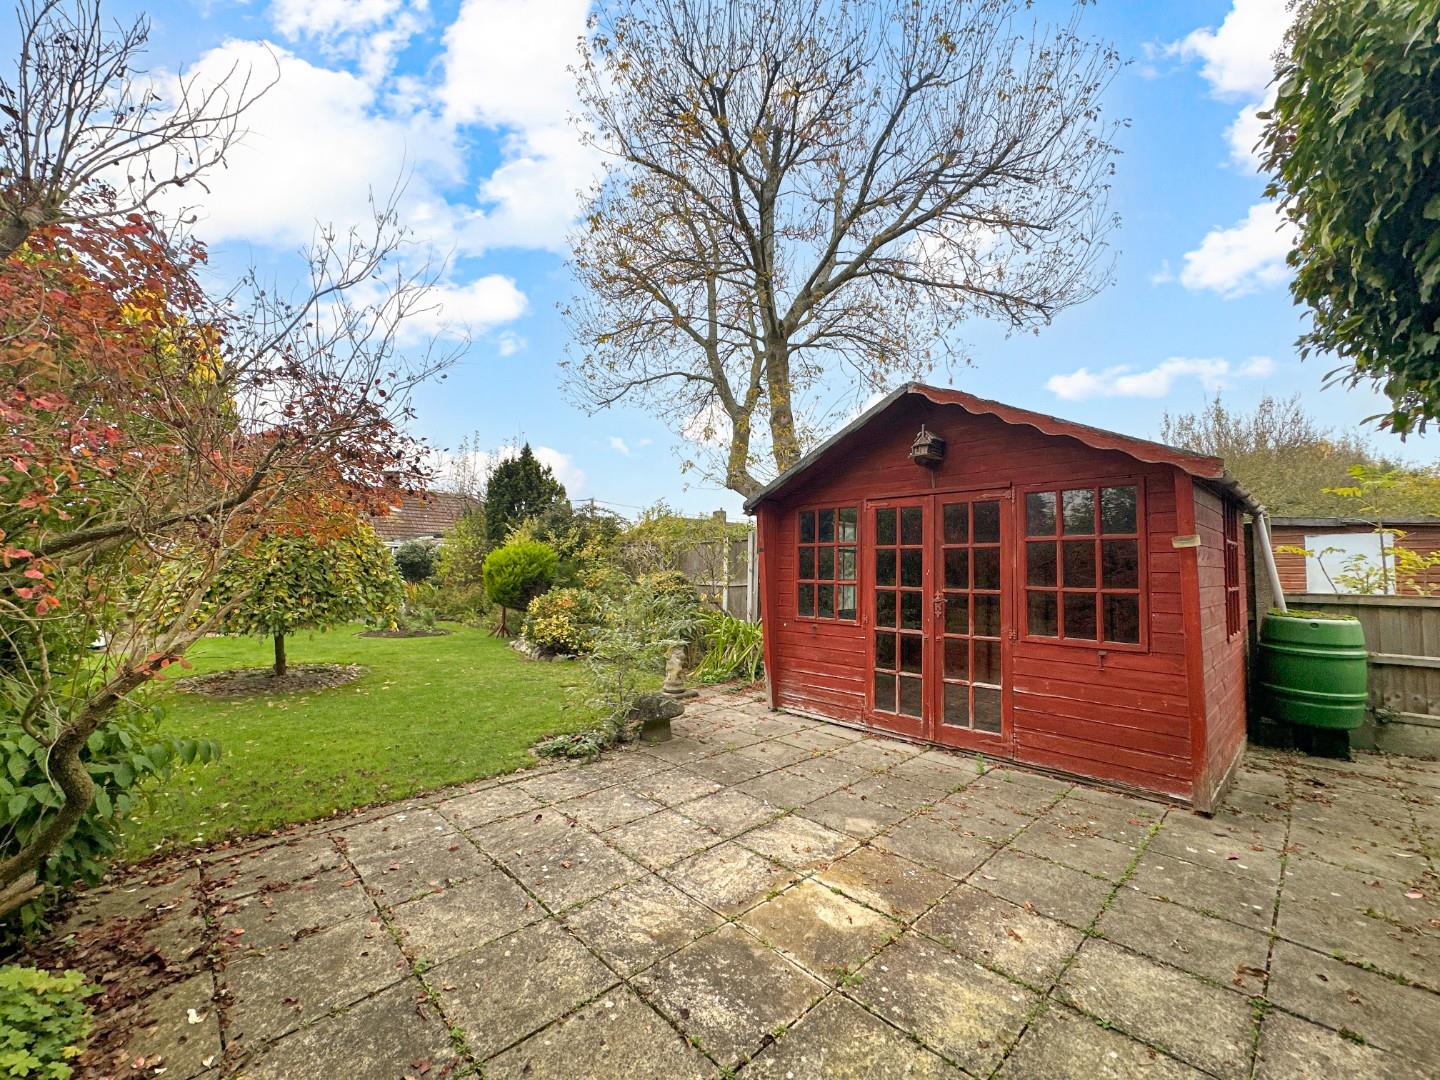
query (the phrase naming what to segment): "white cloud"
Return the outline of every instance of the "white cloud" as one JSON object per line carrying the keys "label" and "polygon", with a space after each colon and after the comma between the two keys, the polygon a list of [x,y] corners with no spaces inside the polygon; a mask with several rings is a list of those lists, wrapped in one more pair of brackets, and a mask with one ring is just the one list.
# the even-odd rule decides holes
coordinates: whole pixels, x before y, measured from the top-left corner
{"label": "white cloud", "polygon": [[[428,463],[430,471],[435,475],[434,485],[442,489],[455,486],[457,478],[483,478],[500,462],[518,457],[520,448],[512,444],[490,451],[479,451],[457,454],[442,450],[431,451]],[[532,445],[532,452],[541,463],[550,467],[571,498],[587,491],[587,475],[575,462],[573,456],[548,446]]]}
{"label": "white cloud", "polygon": [[1199,28],[1171,46],[1168,51],[1184,59],[1201,61],[1201,76],[1209,83],[1212,95],[1223,100],[1239,100],[1245,103],[1226,133],[1232,159],[1237,165],[1255,172],[1259,165],[1253,150],[1263,125],[1257,114],[1274,102],[1273,80],[1276,54],[1282,49],[1284,34],[1292,19],[1289,0],[1236,0],[1218,29]]}
{"label": "white cloud", "polygon": [[1251,207],[1243,220],[1228,228],[1212,229],[1202,240],[1198,248],[1184,254],[1185,264],[1179,276],[1181,284],[1192,291],[1216,291],[1227,299],[1285,282],[1289,276],[1286,257],[1293,245],[1295,227],[1281,215],[1277,203],[1262,203]]}
{"label": "white cloud", "polygon": [[1257,356],[1236,367],[1223,358],[1201,358],[1171,357],[1147,370],[1136,371],[1129,365],[1116,365],[1094,373],[1085,367],[1068,374],[1056,375],[1047,380],[1046,387],[1055,395],[1066,400],[1083,400],[1100,397],[1121,397],[1155,399],[1167,396],[1179,380],[1195,379],[1210,393],[1226,388],[1232,378],[1262,378],[1274,372],[1274,361],[1269,357]]}
{"label": "white cloud", "polygon": [[304,37],[316,40],[327,55],[358,61],[362,75],[370,82],[378,82],[390,71],[395,55],[422,29],[424,16],[428,9],[428,0],[274,0],[270,8],[270,17],[277,30],[290,41]]}
{"label": "white cloud", "polygon": [[528,344],[527,339],[515,332],[507,330],[498,335],[496,346],[500,357],[509,357],[525,349]]}
{"label": "white cloud", "polygon": [[618,436],[610,436],[608,441],[612,449],[626,457],[632,456],[632,450],[623,438]]}
{"label": "white cloud", "polygon": [[1263,94],[1274,74],[1274,58],[1291,20],[1290,0],[1234,0],[1233,5],[1218,29],[1201,28],[1192,32],[1174,46],[1174,51],[1186,59],[1200,59],[1203,63],[1201,73],[1218,97],[1255,99]]}
{"label": "white cloud", "polygon": [[461,331],[471,336],[483,333],[520,317],[527,309],[527,298],[511,277],[490,273],[463,284],[438,283],[428,289],[420,309],[407,323],[407,329],[426,335],[450,331]]}
{"label": "white cloud", "polygon": [[442,82],[437,93],[445,119],[453,125],[477,124],[506,133],[500,165],[478,186],[477,197],[484,208],[469,217],[460,242],[473,252],[497,246],[541,247],[562,252],[565,234],[581,206],[578,193],[590,186],[602,167],[599,155],[584,146],[568,121],[577,108],[574,78],[568,69],[577,60],[577,43],[585,33],[589,0],[465,0],[454,23],[446,30]]}
{"label": "white cloud", "polygon": [[[383,200],[399,181],[410,173],[403,223],[424,226],[436,203],[426,175],[452,173],[456,167],[451,139],[426,116],[393,117],[380,110],[375,87],[351,72],[317,66],[280,47],[253,41],[229,41],[204,55],[188,73],[205,82],[218,81],[234,70],[253,71],[255,80],[266,80],[278,70],[279,81],[244,114],[244,136],[228,155],[226,166],[206,175],[207,192],[184,190],[175,197],[184,203],[200,200],[198,233],[213,243],[239,239],[279,247],[299,246],[310,241],[317,221],[345,227],[369,220],[372,190]],[[443,237],[446,230],[436,223],[435,234]]]}

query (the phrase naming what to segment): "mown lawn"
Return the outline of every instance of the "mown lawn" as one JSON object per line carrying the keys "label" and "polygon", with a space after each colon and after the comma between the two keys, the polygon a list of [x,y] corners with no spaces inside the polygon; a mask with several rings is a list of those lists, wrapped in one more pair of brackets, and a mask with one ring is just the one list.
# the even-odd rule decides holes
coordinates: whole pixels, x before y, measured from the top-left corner
{"label": "mown lawn", "polygon": [[[166,735],[218,738],[225,753],[218,764],[179,771],[155,796],[153,808],[140,810],[125,835],[126,855],[136,859],[159,849],[258,832],[365,804],[401,799],[418,792],[512,770],[532,761],[526,749],[541,736],[580,727],[580,718],[567,706],[566,688],[577,679],[574,664],[530,662],[482,630],[453,626],[448,636],[404,639],[361,638],[356,626],[288,640],[290,665],[327,662],[364,664],[368,672],[357,681],[333,689],[289,695],[228,699],[170,690],[164,693]],[[203,641],[189,655],[194,669],[185,675],[271,663],[269,642],[228,638]]]}

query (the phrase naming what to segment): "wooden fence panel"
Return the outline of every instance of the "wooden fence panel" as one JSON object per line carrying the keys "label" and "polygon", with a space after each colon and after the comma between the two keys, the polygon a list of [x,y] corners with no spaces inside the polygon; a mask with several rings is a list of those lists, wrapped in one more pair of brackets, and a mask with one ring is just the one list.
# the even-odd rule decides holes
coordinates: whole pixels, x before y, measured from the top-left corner
{"label": "wooden fence panel", "polygon": [[[1370,656],[1370,706],[1380,729],[1393,727],[1407,747],[1426,744],[1440,745],[1440,598],[1422,597],[1297,594],[1286,597],[1289,607],[1355,616],[1362,623]],[[1428,730],[1402,731],[1400,724]]]}

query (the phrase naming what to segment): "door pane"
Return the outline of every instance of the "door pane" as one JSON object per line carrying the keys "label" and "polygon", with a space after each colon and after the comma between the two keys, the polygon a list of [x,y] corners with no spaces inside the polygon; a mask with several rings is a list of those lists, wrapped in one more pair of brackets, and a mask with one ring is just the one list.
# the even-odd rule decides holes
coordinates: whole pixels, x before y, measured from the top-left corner
{"label": "door pane", "polygon": [[1068,638],[1094,640],[1097,636],[1096,611],[1096,594],[1091,592],[1064,594],[1064,636]]}
{"label": "door pane", "polygon": [[840,580],[854,580],[856,576],[856,549],[852,547],[842,547],[836,550],[838,556],[836,577]]}
{"label": "door pane", "polygon": [[978,589],[1000,589],[1000,550],[996,548],[975,548],[973,552],[974,562],[974,575],[973,588]]}
{"label": "door pane", "polygon": [[900,635],[900,670],[907,673],[920,674],[922,670],[923,638],[918,635]]}
{"label": "door pane", "polygon": [[912,676],[900,676],[899,681],[899,703],[898,712],[905,716],[920,717],[921,713],[923,694],[923,684],[921,678]]}
{"label": "door pane", "polygon": [[876,543],[880,545],[895,545],[897,536],[896,523],[896,511],[893,507],[875,510],[876,532]]}
{"label": "door pane", "polygon": [[943,522],[944,544],[965,544],[968,540],[968,503],[953,503],[945,505],[943,515]]}
{"label": "door pane", "polygon": [[803,579],[813,579],[815,575],[815,549],[811,547],[802,547],[799,551],[799,571],[798,576]]}
{"label": "door pane", "polygon": [[821,618],[833,618],[835,614],[835,588],[833,584],[823,584],[818,587],[817,594],[817,616]]}
{"label": "door pane", "polygon": [[854,542],[857,537],[858,510],[854,507],[838,509],[838,540],[845,542]]}
{"label": "door pane", "polygon": [[968,679],[968,648],[969,644],[968,640],[947,639],[944,644],[944,677],[948,679]]}
{"label": "door pane", "polygon": [[973,539],[975,543],[997,543],[1000,539],[1000,520],[999,503],[995,501],[986,501],[973,503]]}
{"label": "door pane", "polygon": [[1092,588],[1096,585],[1095,566],[1095,544],[1089,540],[1083,541],[1068,541],[1063,544],[1064,576],[1064,586],[1074,588]]}
{"label": "door pane", "polygon": [[974,690],[974,729],[997,734],[1002,731],[1002,715],[1001,692],[998,688],[990,688],[977,686]]}
{"label": "door pane", "polygon": [[1027,544],[1027,583],[1031,585],[1054,587],[1057,583],[1057,560],[1055,542],[1032,542]]}
{"label": "door pane", "polygon": [[965,634],[969,632],[968,615],[968,594],[962,593],[945,593],[945,634]]}
{"label": "door pane", "polygon": [[801,616],[813,616],[815,612],[815,588],[813,584],[801,584],[798,588],[797,613]]}
{"label": "door pane", "polygon": [[875,553],[876,585],[894,585],[896,581],[896,566],[897,554],[894,549],[877,549]]}
{"label": "door pane", "polygon": [[900,624],[902,629],[918,630],[922,629],[922,595],[918,592],[908,592],[901,593],[901,603]]}
{"label": "door pane", "polygon": [[944,557],[944,583],[946,588],[969,589],[968,567],[969,551],[964,548],[953,548],[945,550]]}
{"label": "door pane", "polygon": [[857,586],[850,584],[837,586],[836,596],[837,618],[845,620],[852,620],[856,619]]}
{"label": "door pane", "polygon": [[891,670],[895,669],[897,656],[896,643],[896,635],[888,632],[876,632],[875,637],[875,667]]}
{"label": "door pane", "polygon": [[908,545],[918,545],[923,543],[923,511],[921,507],[913,506],[901,508],[901,543]]}
{"label": "door pane", "polygon": [[884,674],[877,672],[874,679],[875,693],[875,710],[891,713],[895,712],[895,689],[896,677],[892,674]]}
{"label": "door pane", "polygon": [[802,511],[799,516],[799,539],[801,543],[813,543],[815,539],[815,513],[811,511]]}
{"label": "door pane", "polygon": [[900,569],[901,585],[906,587],[917,588],[921,587],[923,583],[923,550],[918,548],[901,550],[901,564]]}
{"label": "door pane", "polygon": [[969,687],[965,685],[946,684],[944,692],[945,696],[944,723],[951,726],[969,727]]}
{"label": "door pane", "polygon": [[995,595],[975,594],[972,598],[974,614],[974,633],[978,635],[991,636],[1000,636],[1000,597]]}
{"label": "door pane", "polygon": [[1035,492],[1026,495],[1026,535],[1031,536],[1054,536],[1056,532],[1056,496],[1054,492]]}
{"label": "door pane", "polygon": [[1001,664],[1000,642],[980,639],[974,639],[972,681],[979,683],[987,683],[1000,684]]}
{"label": "door pane", "polygon": [[876,590],[876,625],[883,627],[892,627],[896,625],[896,593],[889,590]]}

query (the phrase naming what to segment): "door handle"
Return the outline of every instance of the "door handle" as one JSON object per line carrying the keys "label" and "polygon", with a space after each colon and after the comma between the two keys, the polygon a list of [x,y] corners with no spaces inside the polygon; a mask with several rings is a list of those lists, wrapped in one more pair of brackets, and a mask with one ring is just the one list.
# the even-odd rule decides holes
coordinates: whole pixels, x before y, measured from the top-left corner
{"label": "door handle", "polygon": [[934,615],[938,618],[943,616],[944,612],[944,604],[945,602],[943,592],[937,592],[934,595],[932,603]]}

